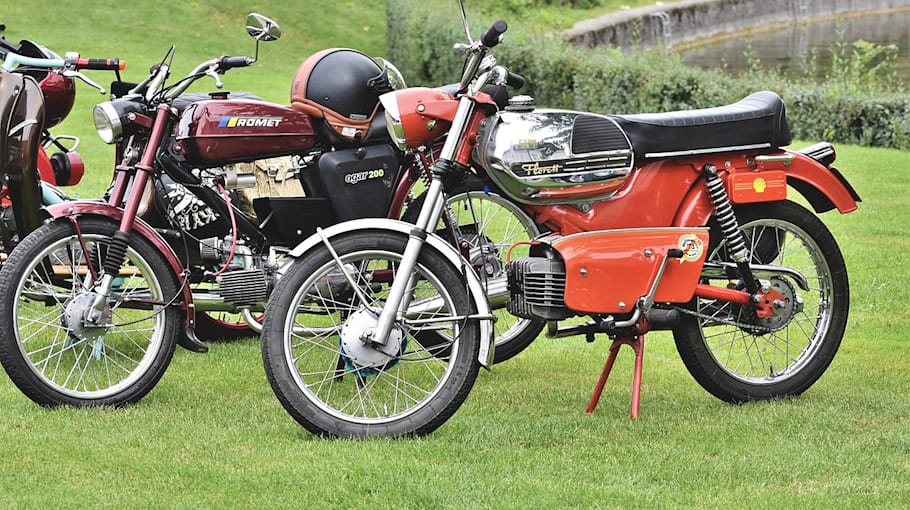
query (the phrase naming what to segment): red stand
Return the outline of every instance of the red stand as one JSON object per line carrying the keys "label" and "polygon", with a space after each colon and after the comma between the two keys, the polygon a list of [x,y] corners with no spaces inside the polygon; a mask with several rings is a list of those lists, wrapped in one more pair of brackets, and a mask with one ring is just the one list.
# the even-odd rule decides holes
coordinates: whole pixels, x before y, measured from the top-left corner
{"label": "red stand", "polygon": [[586,414],[591,414],[597,406],[605,384],[612,369],[618,353],[622,345],[629,345],[633,350],[635,354],[635,361],[633,379],[631,403],[631,419],[637,419],[639,412],[640,392],[642,373],[642,366],[644,347],[644,335],[634,335],[636,336],[617,338],[614,340],[610,348],[610,352],[591,399],[586,410]]}

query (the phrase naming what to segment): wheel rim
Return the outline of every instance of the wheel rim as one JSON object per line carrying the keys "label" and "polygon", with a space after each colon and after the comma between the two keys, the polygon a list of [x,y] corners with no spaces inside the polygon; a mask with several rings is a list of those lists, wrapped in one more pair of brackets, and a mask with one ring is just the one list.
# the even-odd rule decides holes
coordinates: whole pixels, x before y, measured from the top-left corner
{"label": "wheel rim", "polygon": [[[17,286],[13,310],[17,345],[30,370],[46,385],[65,396],[80,399],[101,399],[113,396],[136,383],[149,369],[162,345],[165,319],[160,305],[147,305],[148,300],[161,301],[173,296],[163,297],[160,284],[147,262],[131,246],[127,249],[125,270],[115,279],[111,307],[111,323],[99,341],[80,337],[77,326],[67,324],[67,310],[72,301],[86,295],[81,288],[90,277],[79,239],[74,235],[60,240],[45,249],[28,266]],[[105,253],[109,237],[84,233],[82,238],[90,253]],[[147,303],[136,307],[129,304],[130,300],[143,300]],[[53,270],[49,271],[41,261],[50,260]]]}
{"label": "wheel rim", "polygon": [[[340,271],[332,260],[314,272],[303,284],[293,298],[288,316],[284,324],[283,347],[286,362],[296,385],[307,399],[323,411],[338,419],[363,425],[386,423],[412,415],[431,402],[452,375],[453,365],[447,361],[457,357],[460,343],[458,339],[462,319],[455,317],[453,298],[432,272],[419,263],[415,271],[418,277],[412,293],[414,303],[441,299],[442,308],[408,318],[413,320],[442,319],[431,327],[443,328],[440,332],[455,341],[424,347],[415,336],[424,326],[410,326],[395,322],[403,333],[399,355],[390,356],[380,365],[366,366],[358,364],[344,348],[351,338],[341,339],[347,317],[363,318],[364,309],[347,284],[325,285],[326,280],[332,279],[337,282]],[[379,312],[387,296],[390,283],[377,283],[376,273],[394,274],[400,259],[400,254],[377,250],[365,250],[343,255],[341,259],[347,268],[349,263],[360,269],[351,275],[368,296],[370,309]]]}
{"label": "wheel rim", "polygon": [[[471,246],[473,254],[482,249],[492,249],[498,254],[499,266],[495,272],[485,275],[490,278],[500,278],[504,276],[504,270],[509,249],[514,243],[527,242],[540,235],[540,230],[530,217],[514,204],[497,194],[481,192],[468,192],[453,196],[448,201],[458,225],[477,225],[477,234],[467,238]],[[532,321],[512,315],[502,306],[495,306],[493,312],[497,319],[494,323],[495,344],[499,346],[508,343],[529,326]],[[511,259],[528,257],[528,245],[520,245],[515,247],[511,253]]]}
{"label": "wheel rim", "polygon": [[[776,384],[796,375],[815,358],[829,329],[832,318],[831,311],[834,306],[833,279],[822,251],[810,235],[794,224],[779,219],[760,219],[741,226],[752,263],[785,266],[799,271],[809,282],[809,292],[798,288],[793,281],[788,281],[803,300],[802,310],[798,310],[788,324],[777,331],[756,335],[736,326],[709,320],[699,320],[702,337],[709,352],[719,367],[731,376],[745,383],[759,385]],[[699,299],[698,312],[720,319],[746,321],[746,311],[737,309],[730,303],[719,304],[712,301]],[[722,242],[713,254],[712,259],[730,260]]]}

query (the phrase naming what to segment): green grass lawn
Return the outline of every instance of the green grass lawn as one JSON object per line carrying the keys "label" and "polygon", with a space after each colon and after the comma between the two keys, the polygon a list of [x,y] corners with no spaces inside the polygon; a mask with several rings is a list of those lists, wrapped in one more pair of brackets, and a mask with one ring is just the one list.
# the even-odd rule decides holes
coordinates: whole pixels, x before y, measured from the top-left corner
{"label": "green grass lawn", "polygon": [[467,402],[446,425],[429,437],[415,440],[329,441],[312,438],[285,413],[267,387],[255,339],[232,344],[215,344],[206,356],[179,350],[161,384],[139,404],[126,410],[48,410],[37,407],[20,394],[6,378],[0,378],[0,444],[5,462],[0,467],[0,506],[234,507],[314,505],[344,508],[359,505],[402,508],[560,506],[576,507],[661,506],[764,508],[902,507],[910,496],[910,381],[910,349],[905,328],[909,328],[906,226],[909,219],[905,152],[840,146],[838,162],[865,200],[857,213],[823,215],[842,245],[852,279],[851,322],[841,350],[826,375],[800,399],[743,406],[725,405],[704,392],[686,373],[667,333],[648,335],[641,419],[628,420],[631,351],[625,350],[594,416],[582,413],[609,347],[603,338],[590,346],[580,339],[541,339],[524,354],[481,375]]}
{"label": "green grass lawn", "polygon": [[[0,383],[0,508],[211,508],[360,507],[401,508],[572,507],[825,508],[904,507],[910,499],[910,323],[907,226],[910,222],[910,155],[898,151],[841,146],[837,163],[865,200],[856,213],[822,215],[842,246],[851,276],[852,310],[844,344],[826,375],[801,398],[739,407],[723,404],[698,387],[682,366],[668,333],[648,335],[640,420],[628,420],[632,351],[624,350],[595,415],[583,412],[610,345],[604,338],[589,346],[580,338],[554,340],[542,338],[516,359],[481,373],[467,402],[446,425],[427,438],[411,440],[330,441],[313,438],[286,414],[267,386],[256,339],[214,345],[206,356],[179,349],[162,381],[140,404],[124,410],[42,409],[24,397],[3,374]],[[135,79],[173,43],[178,44],[177,69],[185,72],[205,58],[253,51],[240,27],[248,9],[276,17],[286,31],[284,39],[263,47],[259,65],[227,74],[227,89],[253,91],[272,101],[285,102],[295,67],[310,53],[325,46],[354,46],[373,54],[383,54],[384,17],[355,1],[287,3],[264,1],[251,5],[231,0],[214,3],[169,1],[143,5],[140,17],[132,5],[96,1],[86,8],[50,9],[51,2],[5,5],[2,14],[11,38],[30,37],[59,51],[78,50],[87,56],[120,56],[130,62],[127,78]],[[101,97],[80,85],[80,99],[67,124],[56,130],[83,135],[88,175],[79,194],[94,197],[107,183],[111,154],[90,128],[90,105]],[[347,30],[334,30],[341,18]]]}

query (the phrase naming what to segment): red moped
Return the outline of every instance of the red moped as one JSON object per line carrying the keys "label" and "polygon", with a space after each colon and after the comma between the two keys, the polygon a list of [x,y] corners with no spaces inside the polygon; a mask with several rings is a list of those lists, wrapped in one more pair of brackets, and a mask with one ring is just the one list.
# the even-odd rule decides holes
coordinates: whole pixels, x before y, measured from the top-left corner
{"label": "red moped", "polygon": [[[836,240],[814,213],[789,199],[795,191],[817,211],[855,211],[860,198],[834,164],[834,146],[822,142],[797,152],[783,148],[791,142],[783,101],[773,92],[757,92],[734,104],[704,110],[609,116],[583,112],[537,109],[529,97],[516,97],[504,111],[482,91],[487,84],[504,84],[514,76],[489,54],[508,26],[501,19],[474,42],[461,6],[468,43],[455,46],[467,53],[463,77],[455,94],[424,88],[403,89],[381,96],[390,135],[402,150],[413,150],[441,139],[444,143],[416,226],[390,220],[357,220],[321,230],[288,253],[292,259],[268,304],[262,339],[263,359],[272,388],[287,411],[310,432],[334,436],[393,436],[428,434],[446,421],[467,398],[480,366],[489,366],[495,346],[481,328],[493,319],[489,307],[475,296],[507,301],[507,309],[519,317],[547,321],[549,336],[608,335],[615,343],[588,409],[592,411],[620,346],[629,343],[636,353],[632,415],[637,416],[645,333],[656,329],[672,330],[681,359],[699,384],[723,401],[742,402],[800,395],[826,371],[844,335],[849,307],[848,273]],[[432,233],[443,209],[445,191],[472,168],[553,233],[530,241],[527,256],[511,255],[503,282],[481,282],[460,254]],[[587,316],[588,323],[564,325],[566,320]]]}

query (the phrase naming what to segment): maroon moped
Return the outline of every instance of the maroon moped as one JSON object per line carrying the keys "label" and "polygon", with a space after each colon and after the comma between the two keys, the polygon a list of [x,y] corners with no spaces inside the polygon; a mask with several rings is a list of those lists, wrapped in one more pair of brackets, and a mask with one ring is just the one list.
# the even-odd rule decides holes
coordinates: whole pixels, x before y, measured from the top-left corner
{"label": "maroon moped", "polygon": [[[42,405],[123,405],[138,401],[153,388],[168,366],[176,344],[202,352],[208,347],[195,335],[198,322],[225,313],[244,318],[244,325],[256,329],[271,288],[282,273],[285,253],[320,227],[360,217],[402,217],[421,182],[427,182],[439,148],[430,144],[421,151],[401,152],[390,141],[378,97],[402,80],[395,69],[352,50],[334,49],[317,53],[302,63],[292,86],[290,106],[268,103],[245,94],[186,95],[185,91],[196,81],[210,76],[221,89],[221,76],[229,70],[253,64],[257,57],[221,57],[203,62],[184,78],[168,84],[173,47],[141,83],[113,83],[114,100],[97,105],[93,115],[100,138],[117,146],[117,162],[111,187],[103,201],[74,201],[46,207],[47,222],[19,244],[0,274],[0,291],[9,297],[0,303],[0,361],[16,385],[31,399]],[[460,250],[483,275],[498,277],[504,268],[504,246],[536,236],[537,227],[524,212],[492,190],[469,182],[451,199],[442,225],[461,241]],[[504,313],[497,332],[501,338],[529,343],[541,330],[543,322],[514,318]],[[269,187],[297,183],[303,196],[260,196],[245,207],[238,191],[262,183],[257,171],[266,174]],[[246,29],[257,42],[277,40],[281,33],[278,24],[262,15],[250,14]],[[489,215],[499,216],[495,237],[486,230]],[[344,283],[342,274],[324,281],[327,291]],[[331,81],[331,76],[355,77],[348,84]]]}

